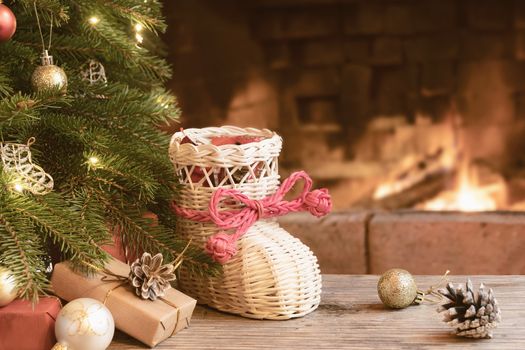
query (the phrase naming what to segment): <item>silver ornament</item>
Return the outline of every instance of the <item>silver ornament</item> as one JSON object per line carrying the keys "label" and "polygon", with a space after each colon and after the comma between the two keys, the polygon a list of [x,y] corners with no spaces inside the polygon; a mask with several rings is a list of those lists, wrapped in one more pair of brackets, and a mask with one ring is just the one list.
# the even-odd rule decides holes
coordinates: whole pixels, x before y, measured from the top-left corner
{"label": "silver ornament", "polygon": [[27,144],[5,143],[0,143],[0,156],[4,171],[15,175],[15,190],[22,192],[22,191],[27,190],[36,195],[43,195],[52,191],[54,184],[53,178],[48,174],[39,166],[32,163],[32,157],[30,147],[36,140],[30,137]]}
{"label": "silver ornament", "polygon": [[91,59],[83,65],[82,65],[80,69],[83,80],[87,81],[91,84],[99,83],[103,83],[103,84],[107,83],[107,80],[104,67],[101,62]]}

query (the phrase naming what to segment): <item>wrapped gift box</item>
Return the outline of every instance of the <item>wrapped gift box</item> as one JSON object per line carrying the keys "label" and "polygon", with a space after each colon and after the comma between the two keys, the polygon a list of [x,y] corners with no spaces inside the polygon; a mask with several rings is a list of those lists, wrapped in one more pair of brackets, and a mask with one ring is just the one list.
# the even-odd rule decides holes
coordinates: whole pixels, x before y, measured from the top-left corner
{"label": "wrapped gift box", "polygon": [[[122,243],[121,234],[121,229],[119,226],[113,227],[112,238],[113,243],[111,244],[102,245],[101,248],[104,250],[114,258],[125,263],[131,263],[135,260],[142,255],[143,251],[133,252],[132,253],[128,252],[127,254]],[[150,212],[143,213],[143,218],[151,219],[151,226],[158,226],[158,217],[154,213]]]}
{"label": "wrapped gift box", "polygon": [[124,247],[123,247],[119,232],[120,228],[116,228],[112,235],[113,244],[102,245],[101,248],[109,254],[114,258],[120,261],[125,263],[127,260]]}
{"label": "wrapped gift box", "polygon": [[[138,340],[152,347],[183,329],[189,326],[192,314],[196,304],[196,300],[172,288],[167,290],[162,300],[153,301],[149,300],[144,300],[137,296],[133,288],[127,284],[122,285],[122,281],[107,281],[102,280],[104,273],[100,273],[90,277],[84,276],[73,271],[68,262],[56,264],[51,281],[53,289],[57,296],[69,301],[77,298],[86,297],[97,299],[102,302],[106,299],[106,305],[112,313],[117,328]],[[130,269],[128,265],[113,259],[106,265],[106,269],[119,276],[128,276]]]}
{"label": "wrapped gift box", "polygon": [[32,301],[22,300],[16,300],[6,306],[0,308],[0,350],[50,350],[56,342],[54,328],[56,317],[62,307],[58,298],[50,297],[41,297],[38,303],[33,306]]}

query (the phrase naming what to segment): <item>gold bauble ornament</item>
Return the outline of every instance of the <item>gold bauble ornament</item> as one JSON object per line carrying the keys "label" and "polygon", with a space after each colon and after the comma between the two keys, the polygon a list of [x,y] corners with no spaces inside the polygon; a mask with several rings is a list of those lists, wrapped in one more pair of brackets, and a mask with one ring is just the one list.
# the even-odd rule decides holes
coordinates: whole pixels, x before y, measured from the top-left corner
{"label": "gold bauble ornament", "polygon": [[35,92],[45,92],[46,90],[57,89],[64,95],[67,91],[67,76],[63,69],[53,64],[53,57],[49,55],[47,50],[44,51],[41,57],[41,66],[38,66],[33,73],[31,79],[31,83],[32,87]]}
{"label": "gold bauble ornament", "polygon": [[401,269],[390,269],[383,274],[379,280],[377,288],[379,296],[384,305],[388,307],[397,309],[404,308],[414,303],[419,298],[419,294],[417,286],[413,277],[408,271]]}
{"label": "gold bauble ornament", "polygon": [[17,296],[18,292],[16,285],[16,281],[11,271],[3,267],[0,267],[0,307],[5,306],[12,302]]}

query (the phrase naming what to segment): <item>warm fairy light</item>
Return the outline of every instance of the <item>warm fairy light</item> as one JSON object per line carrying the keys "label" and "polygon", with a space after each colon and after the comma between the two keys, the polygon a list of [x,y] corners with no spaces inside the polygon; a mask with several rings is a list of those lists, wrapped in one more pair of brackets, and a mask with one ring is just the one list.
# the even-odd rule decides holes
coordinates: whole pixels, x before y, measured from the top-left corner
{"label": "warm fairy light", "polygon": [[138,24],[135,24],[134,28],[136,32],[141,32],[143,29],[144,28],[142,24],[140,23],[136,23]]}
{"label": "warm fairy light", "polygon": [[91,164],[89,165],[96,166],[100,162],[98,158],[94,156],[93,156],[89,158],[88,161]]}
{"label": "warm fairy light", "polygon": [[94,16],[93,16],[89,18],[89,23],[93,25],[97,25],[95,24],[99,23],[100,19],[98,17]]}
{"label": "warm fairy light", "polygon": [[156,101],[159,103],[160,107],[165,108],[163,109],[168,109],[170,106],[169,102],[165,102],[165,98],[161,96],[157,97]]}
{"label": "warm fairy light", "polygon": [[142,43],[144,39],[142,35],[140,33],[136,33],[135,36],[136,39],[139,44],[141,44]]}
{"label": "warm fairy light", "polygon": [[15,182],[13,186],[14,190],[21,193],[21,191],[22,193],[24,189],[22,185],[23,184],[17,183],[19,182]]}

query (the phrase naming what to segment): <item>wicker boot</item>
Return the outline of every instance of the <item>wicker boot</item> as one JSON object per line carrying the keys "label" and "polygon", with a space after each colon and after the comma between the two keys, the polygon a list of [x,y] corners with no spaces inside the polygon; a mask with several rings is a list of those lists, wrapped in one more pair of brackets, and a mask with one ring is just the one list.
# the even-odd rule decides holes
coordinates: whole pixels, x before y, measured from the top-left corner
{"label": "wicker boot", "polygon": [[[274,218],[257,219],[265,216],[260,214],[273,213],[273,209],[261,208],[259,201],[277,193],[280,188],[277,159],[281,150],[282,140],[278,135],[268,130],[244,129],[233,127],[188,129],[173,136],[170,147],[170,155],[181,184],[174,206],[179,211],[184,211],[185,215],[179,215],[178,230],[181,236],[192,239],[193,244],[211,250],[216,249],[214,259],[223,263],[223,273],[217,277],[202,276],[182,267],[179,282],[182,289],[202,303],[222,311],[258,319],[287,319],[304,316],[316,309],[320,302],[321,288],[321,277],[317,259],[310,249],[279,226]],[[225,232],[216,223],[197,218],[199,213],[208,213],[213,194],[219,189],[239,192],[241,197],[254,203],[255,210],[253,222],[248,223],[244,232],[238,233],[235,226]],[[248,206],[236,200],[226,199],[217,204],[217,215],[226,211],[237,212]],[[212,138],[219,136],[232,139],[247,136],[252,137],[252,141],[244,144],[226,144],[219,146],[211,144]],[[230,237],[236,237],[232,242],[226,242]],[[315,209],[308,209],[316,216]]]}

